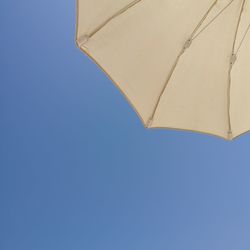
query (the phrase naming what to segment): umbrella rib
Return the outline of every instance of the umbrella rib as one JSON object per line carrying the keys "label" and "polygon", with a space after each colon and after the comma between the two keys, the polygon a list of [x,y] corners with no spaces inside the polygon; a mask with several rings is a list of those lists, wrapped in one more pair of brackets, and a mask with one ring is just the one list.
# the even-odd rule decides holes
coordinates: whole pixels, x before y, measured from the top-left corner
{"label": "umbrella rib", "polygon": [[88,36],[89,38],[93,36],[104,27],[111,21],[122,14],[126,12],[133,7],[142,1],[143,0],[135,0],[133,1],[118,11],[110,17],[107,19],[95,29],[90,33],[89,34]]}
{"label": "umbrella rib", "polygon": [[[233,42],[231,55],[230,64],[228,72],[228,85],[227,98],[228,102],[227,106],[228,120],[228,139],[232,139],[233,136],[232,131],[231,114],[230,115],[231,103],[231,91],[232,79],[231,74],[233,65],[235,62],[237,58],[236,55],[237,51],[235,51],[236,47],[236,42],[240,25],[243,12],[245,6],[246,0],[243,0],[240,12],[237,23],[236,30],[234,36]],[[248,33],[248,29],[249,29],[248,27],[247,31]],[[244,38],[243,39],[244,41]]]}
{"label": "umbrella rib", "polygon": [[[164,86],[158,98],[154,108],[151,116],[148,121],[146,125],[148,127],[150,127],[154,119],[154,117],[160,103],[162,97],[171,78],[176,68],[181,57],[185,52],[187,48],[189,48],[192,42],[194,36],[197,31],[201,26],[206,19],[209,14],[216,4],[217,4],[218,0],[215,0],[206,12],[200,21],[191,34],[190,38],[186,41],[183,47],[177,57],[171,69]],[[233,1],[235,0],[231,0]]]}
{"label": "umbrella rib", "polygon": [[228,7],[236,0],[231,0],[221,11],[206,24],[193,38],[193,40],[196,38],[205,30],[221,15],[227,8],[228,10]]}

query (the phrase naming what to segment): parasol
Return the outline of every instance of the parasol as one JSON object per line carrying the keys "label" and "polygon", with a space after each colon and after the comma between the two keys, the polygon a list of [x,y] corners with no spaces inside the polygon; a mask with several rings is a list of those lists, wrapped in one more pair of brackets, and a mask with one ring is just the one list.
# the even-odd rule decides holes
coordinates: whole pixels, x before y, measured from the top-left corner
{"label": "parasol", "polygon": [[147,128],[157,128],[178,129],[199,132],[218,136],[230,140],[250,130],[250,0],[135,0],[77,0],[77,29],[76,40],[78,47],[98,64],[120,90],[133,107]]}

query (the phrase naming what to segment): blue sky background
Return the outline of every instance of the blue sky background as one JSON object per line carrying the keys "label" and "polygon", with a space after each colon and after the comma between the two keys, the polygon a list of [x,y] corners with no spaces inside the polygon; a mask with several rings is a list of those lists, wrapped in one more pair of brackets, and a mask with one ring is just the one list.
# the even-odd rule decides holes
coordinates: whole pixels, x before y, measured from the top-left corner
{"label": "blue sky background", "polygon": [[146,130],[123,97],[96,65],[77,49],[74,42],[75,28],[75,1],[43,0],[27,0],[21,1],[1,0],[0,5],[0,187],[0,250],[188,250],[250,250],[250,134],[246,135],[231,143],[214,137],[186,132]]}

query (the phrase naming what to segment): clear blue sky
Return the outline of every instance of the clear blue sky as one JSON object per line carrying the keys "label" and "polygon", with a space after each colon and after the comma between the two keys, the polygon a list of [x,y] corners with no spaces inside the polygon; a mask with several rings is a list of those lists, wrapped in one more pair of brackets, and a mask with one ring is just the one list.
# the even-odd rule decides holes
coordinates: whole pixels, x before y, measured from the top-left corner
{"label": "clear blue sky", "polygon": [[74,42],[75,26],[75,1],[27,0],[21,1],[1,0],[0,5],[0,194],[0,250],[7,250],[250,250],[250,135],[246,135],[231,143],[215,137],[185,132],[150,130],[144,129],[140,121],[119,92],[101,71],[84,55],[77,49]]}

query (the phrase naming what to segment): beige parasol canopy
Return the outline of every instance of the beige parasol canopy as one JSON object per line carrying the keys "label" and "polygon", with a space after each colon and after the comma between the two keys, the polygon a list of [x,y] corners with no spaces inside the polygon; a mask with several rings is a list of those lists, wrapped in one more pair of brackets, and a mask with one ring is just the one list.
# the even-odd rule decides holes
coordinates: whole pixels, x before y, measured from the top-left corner
{"label": "beige parasol canopy", "polygon": [[230,140],[250,130],[250,0],[123,0],[78,0],[77,27],[76,41],[79,48],[89,56],[104,70],[133,106],[147,128],[163,128],[189,130],[211,134]]}

